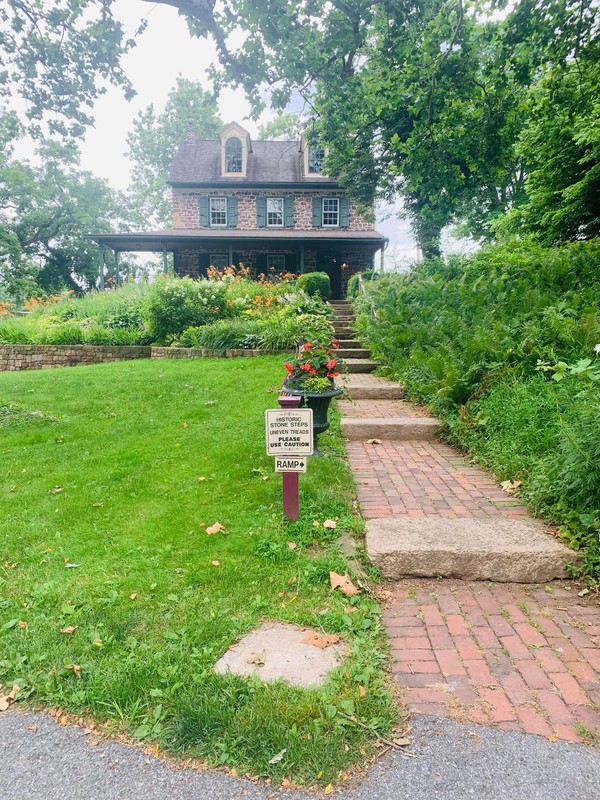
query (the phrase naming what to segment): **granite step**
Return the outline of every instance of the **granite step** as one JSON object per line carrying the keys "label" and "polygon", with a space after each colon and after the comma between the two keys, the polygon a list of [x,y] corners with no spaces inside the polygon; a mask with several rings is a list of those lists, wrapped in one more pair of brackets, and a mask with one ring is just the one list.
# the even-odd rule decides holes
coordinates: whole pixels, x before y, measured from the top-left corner
{"label": "granite step", "polygon": [[347,338],[352,338],[355,332],[351,329],[346,327],[339,327],[334,326],[335,337],[339,340]]}
{"label": "granite step", "polygon": [[336,355],[346,360],[349,359],[369,359],[370,357],[371,351],[368,349],[358,347],[350,348],[341,347],[336,351]]}
{"label": "granite step", "polygon": [[405,394],[405,389],[399,384],[380,377],[369,374],[362,373],[351,373],[343,376],[339,381],[340,385],[345,389],[352,400],[389,400],[402,399]]}
{"label": "granite step", "polygon": [[370,373],[376,369],[381,365],[377,362],[369,360],[371,359],[354,358],[345,360],[348,373]]}
{"label": "granite step", "polygon": [[359,340],[351,338],[347,339],[339,339],[338,342],[340,348],[361,348],[362,344]]}
{"label": "granite step", "polygon": [[346,417],[341,420],[341,432],[346,439],[353,441],[365,441],[372,439],[402,441],[435,441],[440,424],[437,420],[429,417],[410,417],[370,417],[366,418],[354,417]]}
{"label": "granite step", "polygon": [[554,579],[567,577],[564,564],[578,560],[578,555],[545,531],[542,523],[532,519],[512,519],[497,517],[486,519],[459,518],[449,519],[431,516],[416,518],[401,516],[371,519],[366,522],[366,551],[369,558],[385,578],[396,579],[411,577],[459,578],[463,580],[528,583],[545,583]]}

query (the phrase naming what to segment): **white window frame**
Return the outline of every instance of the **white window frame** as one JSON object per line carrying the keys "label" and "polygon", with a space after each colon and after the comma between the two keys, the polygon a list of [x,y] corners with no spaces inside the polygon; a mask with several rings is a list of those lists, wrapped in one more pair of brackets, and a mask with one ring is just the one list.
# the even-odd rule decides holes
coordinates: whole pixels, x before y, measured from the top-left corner
{"label": "white window frame", "polygon": [[[322,198],[321,212],[322,214],[322,227],[327,228],[340,228],[340,198],[331,197]],[[336,213],[336,223],[325,223],[325,213],[330,214]],[[336,202],[336,210],[335,212],[330,209],[326,211],[325,203]]]}
{"label": "white window frame", "polygon": [[[283,197],[266,197],[266,227],[275,227],[280,228],[284,227],[285,205]],[[269,222],[269,213],[276,214],[280,214],[281,218],[281,223],[275,223]],[[269,203],[276,202],[280,207],[280,211],[269,211]]]}
{"label": "white window frame", "polygon": [[[229,258],[228,253],[221,252],[223,253],[209,253],[209,265],[214,267],[217,269],[222,269],[229,266]],[[224,264],[216,264],[214,259],[225,259]]]}
{"label": "white window frame", "polygon": [[[326,149],[318,144],[310,144],[310,142],[307,146],[307,170],[308,174],[313,175],[323,175],[323,162],[326,156]],[[316,152],[323,152],[320,161],[320,170],[311,169],[311,162],[314,158],[313,154]]]}
{"label": "white window frame", "polygon": [[[209,223],[210,227],[227,227],[227,197],[209,197]],[[220,214],[224,213],[224,222],[213,222],[213,214]],[[224,204],[224,208],[217,208],[213,209],[213,202],[219,202],[220,204]]]}
{"label": "white window frame", "polygon": [[[266,254],[266,267],[267,273],[271,270],[278,272],[284,272],[286,269],[286,261],[285,254]],[[271,259],[277,259],[282,261],[282,265],[274,267],[269,263]]]}

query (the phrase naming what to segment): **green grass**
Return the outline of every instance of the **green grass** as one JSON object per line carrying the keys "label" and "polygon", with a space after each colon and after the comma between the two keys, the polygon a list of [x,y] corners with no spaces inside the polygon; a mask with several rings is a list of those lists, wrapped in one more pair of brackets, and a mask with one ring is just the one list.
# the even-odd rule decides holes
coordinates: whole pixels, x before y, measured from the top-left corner
{"label": "green grass", "polygon": [[[335,455],[344,448],[336,424],[321,440],[332,456],[310,461],[307,474],[301,477],[302,518],[294,524],[281,520],[281,481],[265,453],[263,409],[276,406],[276,395],[267,391],[283,377],[281,356],[249,360],[151,361],[0,375],[0,429],[4,449],[0,472],[0,683],[20,682],[22,702],[55,706],[110,722],[114,730],[159,743],[167,749],[277,780],[285,776],[305,783],[334,780],[340,771],[372,753],[373,737],[338,713],[350,714],[377,730],[386,730],[394,719],[393,705],[385,688],[383,638],[378,606],[367,594],[353,599],[357,613],[347,613],[348,600],[329,589],[328,571],[348,568],[334,541],[342,530],[360,531],[360,522],[350,511],[352,480],[346,464]],[[320,690],[304,690],[213,674],[213,662],[239,637],[264,619],[287,620],[342,634],[353,653]],[[339,527],[332,533],[312,523],[337,517]],[[226,534],[206,535],[203,525],[224,524]],[[283,761],[270,766],[269,760],[285,748]],[[80,679],[69,664],[81,667]]]}

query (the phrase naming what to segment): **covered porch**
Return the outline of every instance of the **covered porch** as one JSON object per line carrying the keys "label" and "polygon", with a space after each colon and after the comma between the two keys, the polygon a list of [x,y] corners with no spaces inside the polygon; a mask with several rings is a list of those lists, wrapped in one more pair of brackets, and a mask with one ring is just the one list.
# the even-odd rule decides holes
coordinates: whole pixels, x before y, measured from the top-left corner
{"label": "covered porch", "polygon": [[118,284],[123,276],[120,275],[120,254],[124,252],[138,252],[161,253],[163,272],[168,273],[168,254],[173,253],[174,274],[202,278],[210,265],[220,268],[224,266],[244,264],[255,278],[262,273],[266,276],[284,272],[304,273],[317,270],[327,272],[331,278],[332,300],[345,297],[347,282],[351,275],[374,266],[376,253],[383,253],[388,239],[374,231],[298,231],[198,230],[175,229],[140,233],[98,234],[90,236],[99,244],[99,289],[103,290],[107,281],[105,256],[107,249],[114,253],[114,279]]}

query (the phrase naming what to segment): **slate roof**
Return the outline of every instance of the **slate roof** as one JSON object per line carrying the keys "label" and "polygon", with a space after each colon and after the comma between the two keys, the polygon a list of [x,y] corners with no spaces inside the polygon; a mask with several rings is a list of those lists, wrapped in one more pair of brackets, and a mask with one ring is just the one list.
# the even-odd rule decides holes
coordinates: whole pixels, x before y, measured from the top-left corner
{"label": "slate roof", "polygon": [[333,181],[312,175],[304,177],[303,172],[302,156],[297,141],[252,141],[252,150],[248,155],[247,176],[237,176],[221,177],[221,145],[219,140],[199,140],[192,142],[184,140],[180,145],[172,165],[168,182],[172,184],[216,184],[220,185],[235,184],[252,185],[268,183],[287,184],[317,184],[329,187],[338,185]]}

